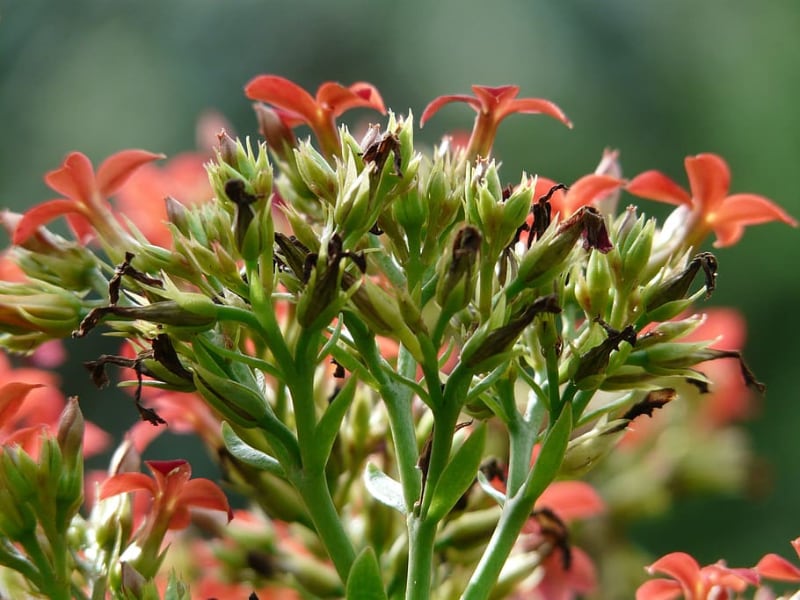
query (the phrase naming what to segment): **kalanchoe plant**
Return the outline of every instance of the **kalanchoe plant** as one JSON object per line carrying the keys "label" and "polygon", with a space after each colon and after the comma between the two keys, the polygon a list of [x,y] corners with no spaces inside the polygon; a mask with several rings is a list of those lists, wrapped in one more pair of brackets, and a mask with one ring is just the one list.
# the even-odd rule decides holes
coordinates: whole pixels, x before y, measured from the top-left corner
{"label": "kalanchoe plant", "polygon": [[[391,114],[358,141],[335,120],[350,108],[386,110],[375,87],[324,83],[314,97],[287,79],[263,74],[247,84],[246,95],[254,101],[263,142],[240,141],[222,131],[205,167],[207,201],[169,196],[151,214],[166,214],[167,223],[147,222],[148,211],[126,210],[177,167],[155,168],[159,155],[134,149],[115,154],[94,171],[86,156],[74,152],[45,181],[64,197],[1,219],[12,235],[0,284],[0,344],[12,352],[37,356],[50,340],[107,330],[128,341],[118,355],[103,355],[85,365],[99,388],[109,383],[109,369],[121,368],[141,418],[116,452],[110,470],[85,491],[90,512],[80,515],[83,421],[75,399],[65,407],[55,438],[43,423],[14,421],[42,383],[12,369],[1,391],[0,587],[15,593],[54,598],[308,597],[389,598],[568,598],[595,590],[599,582],[591,557],[573,543],[572,521],[620,509],[606,464],[655,450],[629,429],[661,413],[702,414],[702,396],[714,397],[707,361],[732,361],[743,385],[764,392],[738,351],[711,337],[694,337],[706,324],[692,307],[716,288],[717,258],[700,247],[712,231],[721,247],[738,241],[746,225],[776,220],[797,225],[787,213],[762,196],[728,194],[728,165],[712,153],[686,158],[691,194],[653,170],[625,182],[616,152],[606,151],[596,170],[567,186],[537,175],[506,179],[491,151],[499,123],[513,113],[543,113],[571,126],[561,109],[545,99],[517,99],[518,88],[473,86],[474,95],[441,96],[424,109],[423,123],[449,102],[466,101],[478,114],[466,149],[445,142],[429,151],[414,145],[414,117]],[[687,555],[673,554],[654,562],[648,570],[673,578],[644,583],[638,597],[727,598],[766,577],[797,579],[796,568],[770,555],[753,569],[701,568]],[[192,468],[182,459],[145,462],[152,476],[139,472],[139,453],[165,428],[198,434],[222,469],[226,483],[249,501],[232,522],[228,500],[213,481],[190,478]],[[615,212],[622,188],[636,195],[678,205],[667,230],[632,207]],[[74,239],[63,239],[45,227],[58,216],[66,216]],[[205,541],[173,535],[191,523],[206,533]],[[291,129],[309,125],[315,140],[298,140]],[[221,520],[191,511],[197,507],[228,514]],[[672,430],[651,428],[650,442]]]}

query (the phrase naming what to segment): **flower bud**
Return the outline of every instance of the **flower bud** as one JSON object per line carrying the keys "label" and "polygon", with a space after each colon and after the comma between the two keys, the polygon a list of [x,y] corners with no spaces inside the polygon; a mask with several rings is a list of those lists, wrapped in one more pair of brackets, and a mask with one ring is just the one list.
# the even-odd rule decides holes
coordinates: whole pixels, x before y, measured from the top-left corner
{"label": "flower bud", "polygon": [[462,351],[462,361],[466,366],[475,369],[487,370],[495,365],[489,359],[496,358],[509,350],[522,332],[540,313],[557,313],[561,312],[556,295],[549,295],[538,298],[521,312],[510,318],[507,324],[492,330],[483,338],[477,347],[466,343]]}
{"label": "flower bud", "polygon": [[649,321],[660,321],[669,319],[683,310],[688,291],[698,272],[702,269],[705,275],[705,293],[707,298],[715,288],[715,281],[717,273],[718,263],[713,254],[705,252],[695,255],[683,271],[667,279],[649,286],[643,293],[643,300]]}
{"label": "flower bud", "polygon": [[583,238],[585,249],[593,248],[605,253],[612,248],[603,217],[592,207],[584,206],[570,218],[557,226],[553,223],[544,234],[527,252],[520,263],[517,287],[538,287],[548,282],[560,271],[564,269],[567,260],[579,238]]}
{"label": "flower bud", "polygon": [[309,141],[300,142],[299,148],[293,150],[299,174],[305,184],[314,195],[331,205],[335,205],[338,192],[338,181],[336,173],[325,158],[311,145]]}
{"label": "flower bud", "polygon": [[82,450],[84,430],[84,420],[79,406],[77,397],[73,396],[68,401],[61,415],[58,426],[57,439],[62,455],[67,463],[74,466],[79,464],[82,465]]}
{"label": "flower bud", "polygon": [[569,441],[564,457],[559,470],[559,476],[565,478],[579,478],[587,473],[610,453],[616,446],[623,436],[630,421],[629,419],[617,419],[601,424]]}
{"label": "flower bud", "polygon": [[269,147],[276,156],[286,161],[291,159],[292,151],[297,145],[296,138],[290,126],[288,126],[277,112],[261,103],[255,103],[253,107],[256,114],[260,134],[264,137]]}
{"label": "flower bud", "polygon": [[82,310],[82,303],[74,294],[60,287],[41,281],[25,283],[16,283],[0,281],[0,330],[11,335],[5,338],[2,343],[7,347],[15,347],[14,337],[20,336],[20,340],[31,342],[30,346],[22,351],[29,351],[48,339],[68,337],[70,331],[79,323]]}
{"label": "flower bud", "polygon": [[443,315],[448,318],[461,309],[467,306],[472,299],[475,285],[475,273],[482,237],[478,229],[470,225],[465,225],[457,232],[449,253],[439,263],[439,277],[436,288],[436,300],[442,308]]}
{"label": "flower bud", "polygon": [[630,236],[625,246],[619,250],[622,257],[622,276],[621,289],[630,289],[643,280],[643,274],[650,258],[656,224],[655,219],[649,219],[635,236]]}
{"label": "flower bud", "polygon": [[248,387],[226,377],[218,375],[210,370],[196,364],[194,364],[194,382],[197,389],[206,400],[226,419],[241,426],[249,428],[260,426],[268,411],[265,398],[261,395]]}
{"label": "flower bud", "polygon": [[620,345],[623,341],[634,347],[636,341],[636,333],[634,327],[630,325],[621,331],[617,331],[607,326],[603,326],[608,336],[599,345],[595,346],[580,356],[575,373],[571,376],[573,380],[580,389],[593,389],[599,386],[610,371],[608,367],[612,351],[620,351]]}

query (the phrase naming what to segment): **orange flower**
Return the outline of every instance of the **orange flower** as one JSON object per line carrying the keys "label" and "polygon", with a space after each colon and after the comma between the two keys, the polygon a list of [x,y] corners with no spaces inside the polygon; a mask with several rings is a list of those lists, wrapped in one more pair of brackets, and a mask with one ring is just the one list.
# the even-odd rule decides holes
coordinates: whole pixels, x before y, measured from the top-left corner
{"label": "orange flower", "polygon": [[323,153],[329,157],[341,155],[340,141],[335,119],[350,109],[362,107],[376,110],[385,115],[386,110],[381,97],[375,86],[364,82],[358,82],[346,87],[336,82],[326,82],[319,87],[315,98],[296,84],[282,77],[271,75],[262,75],[254,78],[245,86],[245,92],[248,98],[266,103],[274,107],[284,123],[291,127],[303,124],[308,125],[317,137]]}
{"label": "orange flower", "polygon": [[777,221],[796,227],[798,222],[770,200],[762,196],[746,193],[729,195],[730,181],[730,171],[726,162],[717,154],[700,154],[685,158],[685,166],[689,181],[691,193],[686,190],[659,171],[653,170],[641,174],[631,180],[626,189],[634,195],[679,206],[671,220],[679,224],[681,237],[687,245],[697,248],[712,230],[716,235],[715,248],[733,245],[743,236],[745,226]]}
{"label": "orange flower", "polygon": [[451,102],[466,102],[478,113],[475,122],[466,155],[471,158],[478,156],[489,157],[499,123],[508,116],[515,113],[534,114],[545,114],[558,120],[571,128],[572,124],[560,108],[555,104],[547,100],[536,98],[516,98],[520,87],[510,85],[495,87],[472,85],[474,96],[460,94],[440,96],[429,103],[422,114],[420,121],[420,127],[443,106]]}
{"label": "orange flower", "polygon": [[109,478],[101,484],[98,497],[102,500],[121,493],[144,491],[151,495],[153,502],[149,517],[156,523],[166,524],[166,529],[184,529],[190,524],[190,508],[195,507],[223,511],[227,513],[229,521],[233,515],[225,495],[215,483],[205,478],[191,479],[191,465],[183,459],[159,461],[144,461],[154,477],[149,477],[142,473],[130,472],[119,473]]}
{"label": "orange flower", "polygon": [[12,240],[14,244],[22,244],[40,227],[60,216],[66,216],[78,240],[84,241],[93,234],[92,228],[104,235],[109,236],[109,242],[115,241],[117,237],[106,199],[117,191],[134,171],[146,163],[159,159],[164,156],[141,150],[125,150],[109,156],[95,172],[91,163],[85,155],[79,152],[70,153],[59,168],[46,174],[44,179],[48,186],[63,196],[37,205],[23,215],[14,232]]}
{"label": "orange flower", "polygon": [[673,552],[659,559],[647,568],[649,574],[659,573],[667,575],[673,579],[656,579],[645,582],[637,591],[636,600],[668,600],[680,598],[687,600],[724,600],[734,598],[733,594],[744,591],[749,585],[759,585],[759,575],[754,569],[728,568],[721,561],[701,568],[694,558],[683,552]]}

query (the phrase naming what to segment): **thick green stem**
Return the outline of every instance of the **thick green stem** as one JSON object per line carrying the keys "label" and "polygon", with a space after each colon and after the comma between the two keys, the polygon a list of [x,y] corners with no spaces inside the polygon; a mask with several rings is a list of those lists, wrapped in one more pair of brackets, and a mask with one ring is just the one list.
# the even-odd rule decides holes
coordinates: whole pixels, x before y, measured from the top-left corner
{"label": "thick green stem", "polygon": [[409,538],[409,558],[405,596],[406,600],[426,600],[430,597],[434,546],[437,523],[410,513],[407,518],[407,526]]}
{"label": "thick green stem", "polygon": [[337,511],[330,493],[323,469],[316,472],[303,471],[298,477],[293,478],[293,483],[301,495],[319,536],[342,582],[346,583],[353,563],[355,559],[355,552],[351,542],[343,527],[341,518]]}
{"label": "thick green stem", "polygon": [[535,503],[536,498],[529,498],[522,493],[510,498],[505,504],[497,526],[479,563],[462,596],[462,600],[484,600],[489,597],[492,589],[497,581],[503,566],[522,528],[529,517]]}

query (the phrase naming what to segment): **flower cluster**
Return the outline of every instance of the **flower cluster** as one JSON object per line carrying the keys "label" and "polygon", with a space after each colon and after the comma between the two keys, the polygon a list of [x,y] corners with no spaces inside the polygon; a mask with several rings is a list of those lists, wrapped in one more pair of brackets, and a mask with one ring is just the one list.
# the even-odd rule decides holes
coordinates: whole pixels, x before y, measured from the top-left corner
{"label": "flower cluster", "polygon": [[[508,182],[491,152],[499,124],[512,113],[542,114],[572,127],[562,109],[546,99],[518,98],[519,88],[473,86],[473,95],[442,95],[422,111],[422,125],[450,102],[465,102],[477,112],[471,136],[462,146],[449,137],[429,151],[414,143],[414,115],[389,114],[357,140],[336,120],[352,108],[388,113],[375,86],[325,83],[314,96],[281,76],[260,75],[246,85],[264,141],[237,140],[221,129],[212,153],[180,155],[159,166],[162,154],[125,149],[94,167],[85,154],[73,152],[44,180],[60,197],[1,219],[13,241],[0,262],[0,346],[43,365],[61,338],[86,338],[102,328],[126,340],[119,352],[85,363],[91,381],[103,389],[118,369],[139,415],[104,473],[83,474],[83,458],[108,440],[82,419],[77,399],[64,403],[51,376],[39,370],[0,364],[0,478],[0,595],[62,598],[317,597],[422,598],[572,598],[604,587],[605,557],[592,554],[599,541],[579,521],[623,518],[665,509],[676,480],[728,490],[741,485],[743,459],[709,467],[715,457],[748,456],[735,422],[746,416],[751,394],[764,390],[740,355],[744,328],[733,312],[695,313],[694,304],[714,292],[719,261],[702,245],[713,232],[717,248],[739,242],[746,226],[774,221],[798,223],[768,198],[730,192],[729,166],[714,153],[686,157],[689,191],[653,170],[625,180],[617,151],[607,150],[594,170],[567,186],[532,170]],[[765,579],[798,582],[798,568],[772,554],[750,569],[700,565],[678,552],[655,561],[647,571],[671,577],[644,582],[643,559],[635,580],[639,598],[728,598]],[[197,435],[220,466],[226,485],[246,499],[247,507],[234,512],[218,483],[195,477],[185,459],[147,460],[142,473],[140,454],[164,430]],[[632,205],[617,211],[623,193],[677,206],[662,226]],[[631,478],[650,477],[647,494],[631,494]],[[63,238],[47,226],[65,216],[70,235]],[[693,437],[709,439],[708,448],[696,452]],[[313,137],[298,140],[297,126],[308,126]]]}

